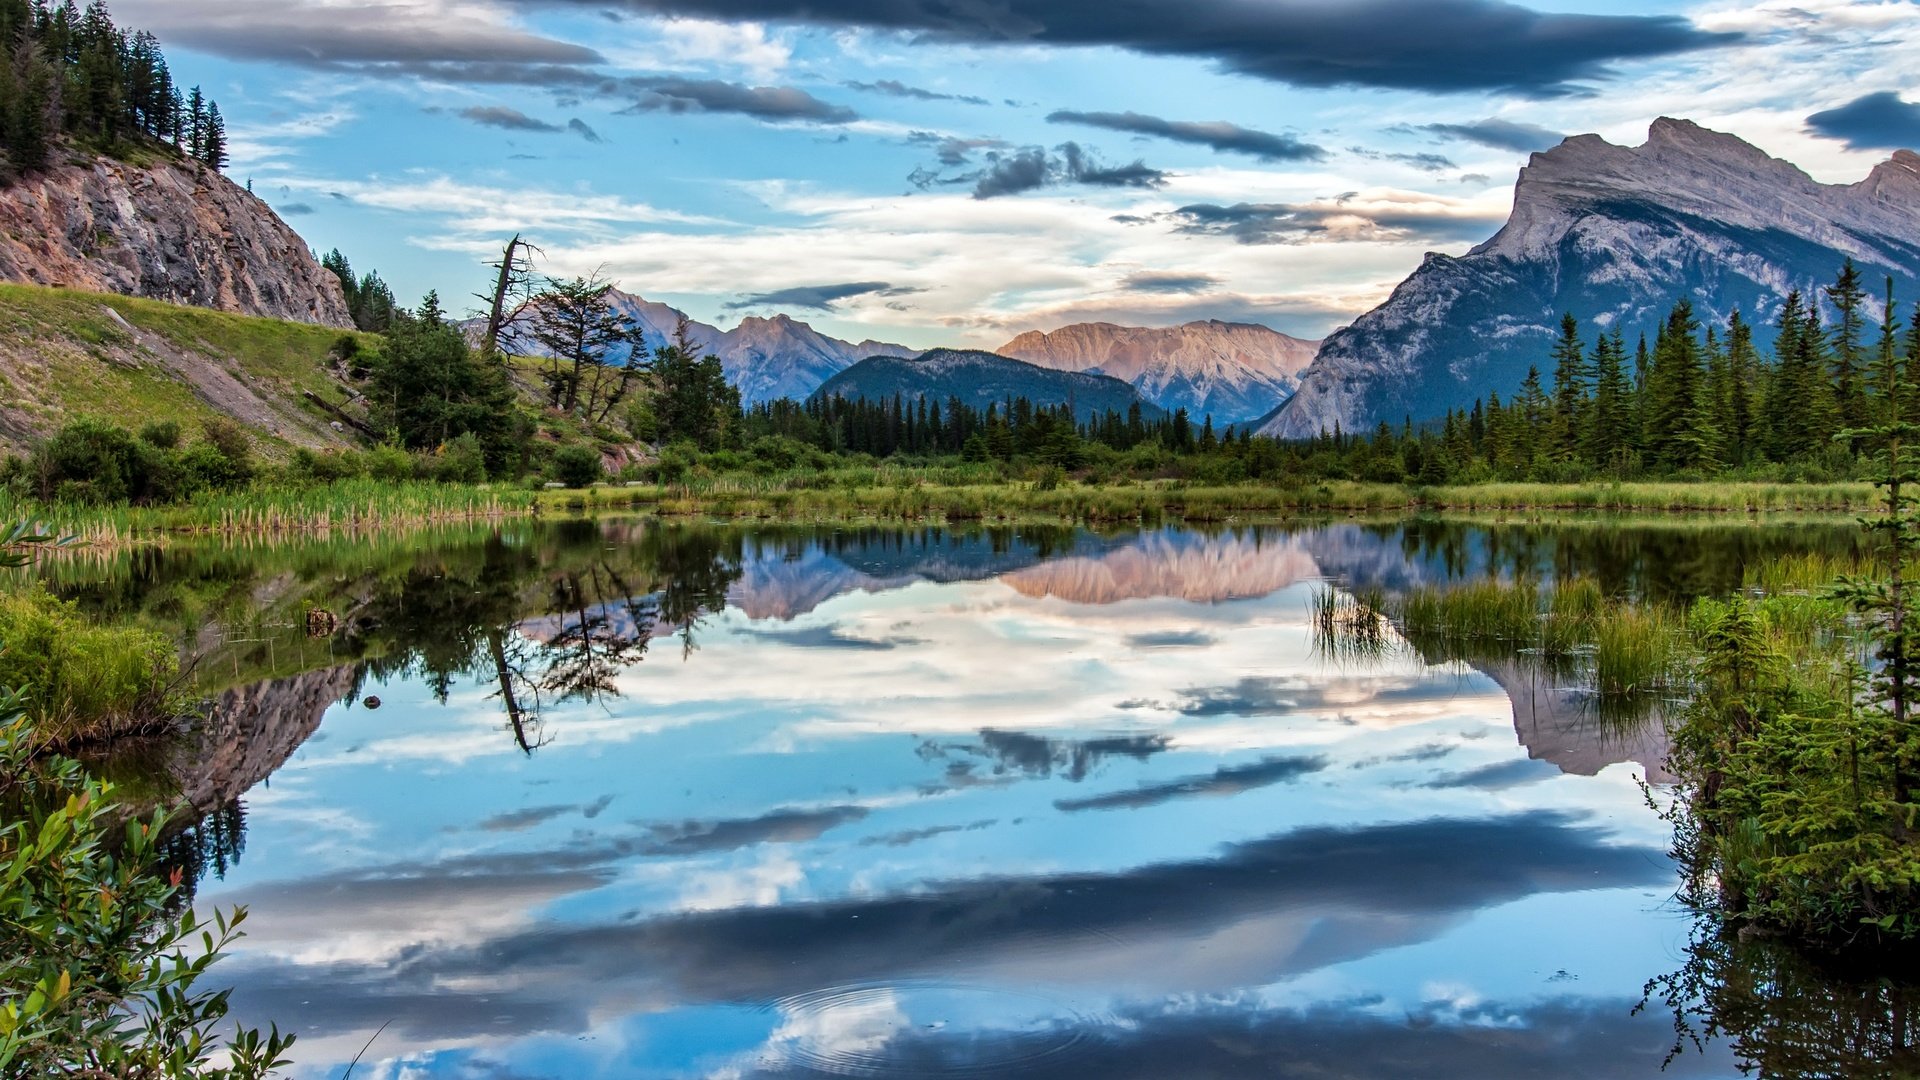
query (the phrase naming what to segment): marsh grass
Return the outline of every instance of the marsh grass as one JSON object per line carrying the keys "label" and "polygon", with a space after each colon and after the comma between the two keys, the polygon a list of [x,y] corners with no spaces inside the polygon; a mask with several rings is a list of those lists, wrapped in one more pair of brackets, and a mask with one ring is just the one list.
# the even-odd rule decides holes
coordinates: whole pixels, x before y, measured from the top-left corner
{"label": "marsh grass", "polygon": [[153,731],[171,722],[179,712],[174,697],[179,662],[173,645],[162,635],[136,627],[103,625],[87,618],[74,603],[58,599],[36,585],[0,594],[0,684],[20,691],[37,740],[47,749],[62,749],[124,735]]}
{"label": "marsh grass", "polygon": [[1386,596],[1376,587],[1350,592],[1324,584],[1310,595],[1309,602],[1315,654],[1338,664],[1376,662],[1391,656],[1400,646],[1386,614]]}

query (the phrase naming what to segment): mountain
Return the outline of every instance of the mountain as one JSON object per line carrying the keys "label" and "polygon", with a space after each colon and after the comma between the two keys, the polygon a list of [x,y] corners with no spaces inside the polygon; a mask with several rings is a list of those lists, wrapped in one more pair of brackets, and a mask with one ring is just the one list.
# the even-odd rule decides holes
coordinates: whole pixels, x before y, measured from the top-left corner
{"label": "mountain", "polygon": [[1596,326],[1622,327],[1629,342],[1652,332],[1675,298],[1687,294],[1704,322],[1721,322],[1739,307],[1765,345],[1785,293],[1831,283],[1844,258],[1853,257],[1874,291],[1888,274],[1911,302],[1920,266],[1920,156],[1901,150],[1857,184],[1829,185],[1731,135],[1714,132],[1684,120],[1661,118],[1640,147],[1618,147],[1594,135],[1579,135],[1533,157],[1519,175],[1511,218],[1494,237],[1459,258],[1433,253],[1381,305],[1329,337],[1301,377],[1298,391],[1259,431],[1284,438],[1309,437],[1336,424],[1348,430],[1434,417],[1493,392],[1510,396],[1533,363],[1551,376],[1546,358],[1562,312],[1579,316],[1590,340]]}
{"label": "mountain", "polygon": [[1074,324],[1049,333],[1024,332],[997,350],[999,354],[1057,370],[1106,374],[1131,383],[1147,399],[1169,411],[1184,407],[1196,420],[1210,414],[1218,424],[1241,422],[1267,414],[1295,392],[1298,374],[1312,360],[1319,343],[1298,339],[1259,325],[1208,320],[1165,328],[1125,327],[1103,322]]}
{"label": "mountain", "polygon": [[146,298],[243,314],[350,329],[352,325],[337,278],[318,264],[303,240],[262,201],[212,169],[191,162],[166,160],[140,165],[109,159],[78,157],[0,188],[0,280]]}
{"label": "mountain", "polygon": [[[689,320],[689,337],[698,348],[720,358],[729,382],[740,389],[743,403],[749,406],[784,397],[803,400],[831,376],[870,356],[913,356],[920,350],[871,340],[854,344],[819,333],[807,324],[783,314],[769,318],[749,317],[727,332],[710,324]],[[675,308],[615,289],[608,294],[612,305],[641,328],[645,349],[652,351],[670,342],[684,313]],[[543,355],[543,351],[525,332],[509,347],[526,355]],[[629,354],[623,349],[609,355],[610,362],[623,363]]]}
{"label": "mountain", "polygon": [[988,405],[1023,396],[1036,405],[1072,404],[1076,417],[1084,421],[1110,410],[1125,415],[1133,404],[1140,403],[1146,419],[1164,417],[1164,410],[1142,399],[1132,385],[1111,376],[1061,371],[982,351],[936,349],[914,358],[871,356],[828,379],[814,393],[823,399],[835,396],[886,401],[898,396],[910,401],[924,397],[940,402],[956,397],[974,409],[984,410]]}

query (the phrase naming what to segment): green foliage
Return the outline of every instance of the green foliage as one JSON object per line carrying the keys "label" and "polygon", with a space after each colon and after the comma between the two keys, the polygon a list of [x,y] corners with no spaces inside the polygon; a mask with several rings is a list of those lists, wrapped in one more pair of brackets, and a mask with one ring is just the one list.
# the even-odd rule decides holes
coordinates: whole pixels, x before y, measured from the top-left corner
{"label": "green foliage", "polygon": [[600,454],[590,447],[575,444],[562,447],[553,454],[552,462],[555,479],[571,488],[587,487],[605,478],[605,472]]}
{"label": "green foliage", "polygon": [[134,628],[99,625],[88,620],[72,602],[61,600],[36,587],[0,593],[0,685],[23,691],[26,710],[37,736],[59,745],[89,741],[171,720],[174,713],[169,694],[177,671],[177,654],[170,642],[155,634]]}
{"label": "green foliage", "polygon": [[108,1076],[133,1080],[254,1080],[286,1065],[293,1036],[246,1029],[221,1046],[214,1035],[226,1020],[228,992],[205,989],[204,980],[221,953],[238,938],[245,912],[217,913],[205,925],[190,911],[177,917],[170,912],[180,881],[154,872],[165,816],[130,821],[117,833],[113,791],[65,759],[36,759],[35,750],[45,739],[26,718],[20,697],[0,697],[0,801],[10,808],[0,827],[0,1074],[11,1076]]}
{"label": "green foliage", "polygon": [[380,356],[372,365],[367,394],[375,427],[395,433],[402,447],[419,450],[437,450],[467,435],[478,448],[486,473],[504,475],[522,452],[524,437],[506,370],[498,361],[474,356],[459,328],[444,320],[435,297],[430,294],[418,313],[395,319]]}

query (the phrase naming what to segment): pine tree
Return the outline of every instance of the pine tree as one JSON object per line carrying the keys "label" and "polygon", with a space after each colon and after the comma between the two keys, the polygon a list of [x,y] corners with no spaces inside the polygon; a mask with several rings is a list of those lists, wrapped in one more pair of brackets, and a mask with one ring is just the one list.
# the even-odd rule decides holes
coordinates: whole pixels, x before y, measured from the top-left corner
{"label": "pine tree", "polygon": [[200,160],[209,167],[217,171],[224,169],[228,162],[227,141],[225,124],[217,104],[209,103],[205,123]]}
{"label": "pine tree", "polygon": [[1553,421],[1556,456],[1565,461],[1578,456],[1584,434],[1583,411],[1587,401],[1589,371],[1576,317],[1570,312],[1562,315],[1560,339],[1555,343],[1551,356],[1554,363],[1553,390]]}
{"label": "pine tree", "polygon": [[1857,268],[1849,257],[1845,262],[1834,284],[1826,288],[1825,293],[1839,315],[1831,330],[1832,342],[1831,378],[1835,420],[1843,429],[1861,428],[1868,423],[1865,394],[1860,380],[1863,367],[1861,343],[1864,316],[1863,305],[1865,294]]}
{"label": "pine tree", "polygon": [[207,119],[207,104],[201,88],[196,85],[189,92],[187,99],[184,128],[185,151],[193,160],[204,160]]}
{"label": "pine tree", "polygon": [[1753,346],[1751,329],[1737,309],[1729,316],[1726,351],[1726,363],[1729,383],[1722,429],[1728,463],[1736,466],[1744,464],[1756,456],[1757,444],[1755,425],[1758,411],[1754,397],[1759,378],[1759,360]]}
{"label": "pine tree", "polygon": [[1595,387],[1585,434],[1586,454],[1591,461],[1604,468],[1619,468],[1624,462],[1632,446],[1630,389],[1624,367],[1624,345],[1617,326],[1611,335],[1600,335],[1593,346],[1593,366],[1595,373]]}
{"label": "pine tree", "polygon": [[1649,424],[1646,435],[1649,461],[1661,467],[1683,471],[1713,466],[1717,461],[1717,433],[1714,429],[1709,389],[1691,301],[1684,297],[1675,304],[1659,334],[1647,378],[1646,409]]}

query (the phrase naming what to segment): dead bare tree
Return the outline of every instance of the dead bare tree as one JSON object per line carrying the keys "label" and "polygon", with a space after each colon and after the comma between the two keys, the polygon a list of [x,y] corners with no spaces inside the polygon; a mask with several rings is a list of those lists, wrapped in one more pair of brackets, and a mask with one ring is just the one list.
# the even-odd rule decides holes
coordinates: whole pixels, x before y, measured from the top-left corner
{"label": "dead bare tree", "polygon": [[545,254],[538,247],[529,243],[517,232],[507,243],[499,260],[488,264],[498,272],[492,294],[474,294],[476,298],[488,304],[488,318],[480,345],[483,356],[497,358],[506,355],[506,344],[515,327],[530,315],[530,302],[533,298],[533,278],[532,253]]}

